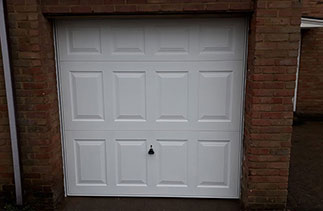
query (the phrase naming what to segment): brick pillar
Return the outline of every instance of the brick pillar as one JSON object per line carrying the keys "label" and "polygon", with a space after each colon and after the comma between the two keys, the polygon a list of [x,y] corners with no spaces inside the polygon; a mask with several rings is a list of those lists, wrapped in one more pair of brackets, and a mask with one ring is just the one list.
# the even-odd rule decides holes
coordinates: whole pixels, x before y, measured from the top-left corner
{"label": "brick pillar", "polygon": [[60,136],[55,69],[54,62],[54,54],[52,28],[51,24],[43,16],[40,10],[39,1],[35,0],[8,0],[7,5],[10,45],[13,73],[17,114],[18,135],[20,142],[22,165],[23,188],[26,199],[32,201],[37,198],[36,203],[44,204],[49,206],[53,206],[58,198],[63,195],[63,181]]}
{"label": "brick pillar", "polygon": [[242,199],[245,206],[251,209],[282,209],[286,206],[289,168],[290,151],[293,115],[292,108],[292,100],[294,92],[296,74],[298,44],[300,36],[300,4],[298,0],[257,0],[255,3],[255,11],[252,17],[250,27],[248,65],[245,116],[244,157],[243,166],[242,193]]}

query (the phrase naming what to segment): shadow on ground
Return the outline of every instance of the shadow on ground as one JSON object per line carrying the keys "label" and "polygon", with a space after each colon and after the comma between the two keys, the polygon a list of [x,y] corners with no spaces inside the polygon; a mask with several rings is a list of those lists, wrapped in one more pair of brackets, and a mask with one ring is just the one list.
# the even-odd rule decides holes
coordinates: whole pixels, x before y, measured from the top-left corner
{"label": "shadow on ground", "polygon": [[163,198],[110,198],[88,197],[69,197],[65,199],[65,200],[57,210],[62,211],[101,211],[105,210],[118,211],[212,211],[240,211],[240,205],[239,200],[226,200],[204,199],[195,199]]}

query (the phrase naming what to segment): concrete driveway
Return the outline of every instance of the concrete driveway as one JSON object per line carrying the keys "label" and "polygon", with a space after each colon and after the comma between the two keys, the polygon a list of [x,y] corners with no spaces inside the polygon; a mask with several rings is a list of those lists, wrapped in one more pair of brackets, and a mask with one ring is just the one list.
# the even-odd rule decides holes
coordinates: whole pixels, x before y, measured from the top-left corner
{"label": "concrete driveway", "polygon": [[239,200],[225,200],[203,199],[190,199],[168,198],[110,198],[88,197],[68,197],[61,205],[58,210],[63,211],[101,211],[105,210],[118,211],[212,211],[240,211],[240,205]]}
{"label": "concrete driveway", "polygon": [[323,122],[315,121],[307,121],[300,125],[294,126],[292,141],[291,159],[290,168],[289,185],[288,208],[293,211],[323,211]]}

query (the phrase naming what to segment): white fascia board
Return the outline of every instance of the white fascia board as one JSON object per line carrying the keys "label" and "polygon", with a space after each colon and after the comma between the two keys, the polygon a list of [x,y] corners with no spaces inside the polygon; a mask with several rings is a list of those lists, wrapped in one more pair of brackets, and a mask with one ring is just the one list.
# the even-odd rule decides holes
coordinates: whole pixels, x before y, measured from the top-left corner
{"label": "white fascia board", "polygon": [[323,27],[323,21],[322,19],[310,18],[301,18],[301,28],[318,28]]}

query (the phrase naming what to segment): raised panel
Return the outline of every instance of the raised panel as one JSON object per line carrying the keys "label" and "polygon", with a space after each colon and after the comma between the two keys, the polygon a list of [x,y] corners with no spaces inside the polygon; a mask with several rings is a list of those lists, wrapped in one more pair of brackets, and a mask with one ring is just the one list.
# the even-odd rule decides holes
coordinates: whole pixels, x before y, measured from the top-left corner
{"label": "raised panel", "polygon": [[100,27],[84,27],[78,26],[80,27],[74,27],[68,28],[67,33],[68,50],[68,54],[100,54],[102,53],[101,36],[101,31]]}
{"label": "raised panel", "polygon": [[159,145],[158,156],[157,154],[158,164],[158,181],[157,186],[162,187],[187,187],[188,161],[188,153],[187,140],[158,139],[157,141]]}
{"label": "raised panel", "polygon": [[76,165],[76,181],[77,185],[88,185],[86,184],[95,185],[106,185],[107,181],[106,166],[106,144],[104,139],[74,139],[74,146],[76,153],[75,152],[76,159],[75,157]]}
{"label": "raised panel", "polygon": [[144,55],[145,53],[145,35],[144,28],[140,27],[132,27],[128,24],[127,27],[116,27],[112,28],[112,43],[113,47],[112,52],[113,55]]}
{"label": "raised panel", "polygon": [[232,26],[223,26],[211,25],[207,24],[203,26],[200,26],[199,38],[200,54],[208,54],[223,53],[233,51],[233,30]]}
{"label": "raised panel", "polygon": [[158,104],[158,116],[157,121],[164,122],[184,122],[188,121],[188,94],[189,90],[188,85],[189,87],[188,80],[188,72],[184,71],[157,71],[156,73],[158,76],[158,87],[157,91],[158,101],[157,106]]}
{"label": "raised panel", "polygon": [[114,92],[115,112],[114,110],[115,116],[115,121],[146,121],[146,81],[145,72],[141,71],[114,71]]}
{"label": "raised panel", "polygon": [[189,28],[187,27],[173,26],[175,27],[169,26],[160,26],[154,28],[157,34],[156,35],[156,55],[180,54],[188,54],[189,50]]}
{"label": "raised panel", "polygon": [[215,60],[219,61],[238,60],[242,60],[244,51],[245,33],[245,22],[243,19],[231,18],[222,18],[220,19],[183,19],[171,20],[167,19],[141,20],[132,19],[106,20],[61,20],[57,21],[58,35],[58,47],[60,60],[69,61],[75,60],[82,61],[157,61],[174,61],[178,60],[191,61],[206,61]]}
{"label": "raised panel", "polygon": [[102,72],[97,71],[93,71],[89,72],[83,71],[78,72],[76,71],[70,71],[71,87],[71,97],[72,115],[73,121],[104,121],[104,106],[103,97]]}
{"label": "raised panel", "polygon": [[199,140],[198,143],[198,187],[210,188],[214,187],[223,186],[227,186],[228,184],[229,176],[228,172],[229,168],[229,158],[230,154],[229,149],[230,140]]}
{"label": "raised panel", "polygon": [[117,155],[116,161],[117,171],[117,186],[147,186],[147,152],[146,140],[134,139],[133,140],[129,139],[117,139],[116,141],[117,147],[116,151]]}
{"label": "raised panel", "polygon": [[212,122],[217,121],[230,120],[231,105],[232,73],[231,71],[199,71],[199,89],[198,91],[199,95],[198,106],[199,122]]}

